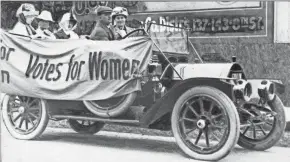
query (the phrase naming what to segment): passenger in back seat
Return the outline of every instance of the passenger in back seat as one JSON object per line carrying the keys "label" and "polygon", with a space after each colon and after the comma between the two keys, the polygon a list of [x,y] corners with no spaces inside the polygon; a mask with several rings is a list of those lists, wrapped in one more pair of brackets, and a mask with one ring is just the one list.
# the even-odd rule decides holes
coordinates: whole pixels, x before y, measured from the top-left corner
{"label": "passenger in back seat", "polygon": [[60,22],[59,23],[60,28],[55,34],[55,35],[57,39],[79,39],[79,38],[78,34],[74,32],[74,28],[75,30],[77,26],[77,21],[73,14],[70,12],[64,14]]}
{"label": "passenger in back seat", "polygon": [[18,22],[15,25],[12,30],[8,31],[11,33],[27,36],[30,36],[36,34],[35,30],[31,25],[32,21],[39,15],[39,11],[36,11],[34,5],[27,3],[23,3],[18,9],[16,13],[16,17],[18,18]]}
{"label": "passenger in back seat", "polygon": [[36,31],[36,35],[33,36],[33,38],[48,39],[56,39],[55,35],[49,30],[50,27],[54,21],[53,21],[51,13],[49,11],[43,10],[39,16],[37,17],[38,23],[38,27]]}

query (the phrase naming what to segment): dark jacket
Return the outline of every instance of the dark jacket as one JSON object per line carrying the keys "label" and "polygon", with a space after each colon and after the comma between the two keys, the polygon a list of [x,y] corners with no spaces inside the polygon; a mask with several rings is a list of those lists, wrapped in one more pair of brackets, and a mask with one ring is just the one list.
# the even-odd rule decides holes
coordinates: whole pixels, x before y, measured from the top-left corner
{"label": "dark jacket", "polygon": [[67,35],[62,29],[60,30],[55,33],[54,33],[57,39],[69,39],[70,37],[71,36]]}
{"label": "dark jacket", "polygon": [[70,31],[66,33],[62,28],[61,30],[59,30],[55,33],[54,34],[57,39],[79,39],[79,36],[74,31]]}
{"label": "dark jacket", "polygon": [[115,40],[115,35],[113,31],[111,29],[104,25],[99,21],[98,21],[91,33],[90,35],[90,39],[95,40],[105,40],[109,41],[111,40]]}

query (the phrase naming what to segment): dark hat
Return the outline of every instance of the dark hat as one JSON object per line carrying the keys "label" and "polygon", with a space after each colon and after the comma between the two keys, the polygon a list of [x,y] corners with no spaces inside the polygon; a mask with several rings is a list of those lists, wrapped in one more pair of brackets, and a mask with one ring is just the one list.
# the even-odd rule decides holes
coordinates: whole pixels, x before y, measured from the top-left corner
{"label": "dark hat", "polygon": [[105,13],[111,13],[112,12],[112,8],[105,6],[100,6],[94,11],[98,14]]}

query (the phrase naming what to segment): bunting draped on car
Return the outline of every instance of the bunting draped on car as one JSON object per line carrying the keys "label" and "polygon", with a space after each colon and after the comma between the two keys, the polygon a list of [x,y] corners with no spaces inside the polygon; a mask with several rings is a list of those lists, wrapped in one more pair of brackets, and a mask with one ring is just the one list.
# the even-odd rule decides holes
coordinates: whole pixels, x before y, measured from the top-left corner
{"label": "bunting draped on car", "polygon": [[77,40],[33,40],[28,37],[14,35],[1,30],[0,81],[0,91],[5,93],[19,95],[48,99],[67,100],[100,100],[123,95],[140,90],[140,83],[133,75],[144,72],[147,67],[149,61],[152,53],[152,41],[147,37],[138,37],[117,41],[95,41],[83,39]]}

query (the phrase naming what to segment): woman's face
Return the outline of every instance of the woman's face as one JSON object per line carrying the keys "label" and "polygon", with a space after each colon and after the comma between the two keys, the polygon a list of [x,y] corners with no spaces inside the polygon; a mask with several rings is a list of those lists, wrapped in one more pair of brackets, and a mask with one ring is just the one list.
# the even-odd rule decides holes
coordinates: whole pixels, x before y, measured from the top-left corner
{"label": "woman's face", "polygon": [[30,16],[26,16],[26,22],[29,24],[31,24],[33,20],[34,20],[36,16],[32,15],[28,15]]}
{"label": "woman's face", "polygon": [[40,20],[38,24],[41,29],[48,29],[49,27],[49,21],[46,21]]}
{"label": "woman's face", "polygon": [[115,21],[116,26],[125,26],[126,19],[125,16],[119,15],[120,16],[116,16],[114,21]]}

